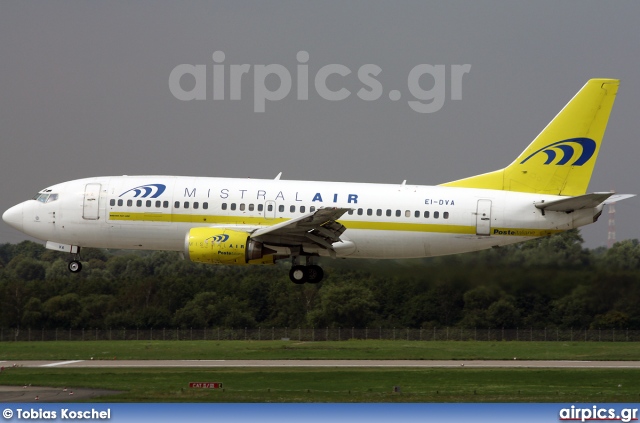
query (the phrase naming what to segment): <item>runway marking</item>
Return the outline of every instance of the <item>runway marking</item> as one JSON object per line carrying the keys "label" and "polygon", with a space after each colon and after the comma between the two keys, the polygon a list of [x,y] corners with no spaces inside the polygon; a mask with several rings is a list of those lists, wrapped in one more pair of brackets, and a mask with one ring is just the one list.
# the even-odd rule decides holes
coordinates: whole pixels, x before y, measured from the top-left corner
{"label": "runway marking", "polygon": [[473,368],[480,369],[503,368],[579,368],[640,369],[640,361],[604,361],[570,360],[565,361],[507,360],[431,360],[321,360],[121,360],[74,360],[70,361],[16,361],[16,367],[41,367],[88,368],[167,368],[173,367],[198,368],[344,368],[441,368],[458,369]]}
{"label": "runway marking", "polygon": [[85,360],[74,360],[72,361],[68,361],[51,363],[40,366],[43,367],[53,367],[65,365],[69,364],[73,364],[82,362]]}

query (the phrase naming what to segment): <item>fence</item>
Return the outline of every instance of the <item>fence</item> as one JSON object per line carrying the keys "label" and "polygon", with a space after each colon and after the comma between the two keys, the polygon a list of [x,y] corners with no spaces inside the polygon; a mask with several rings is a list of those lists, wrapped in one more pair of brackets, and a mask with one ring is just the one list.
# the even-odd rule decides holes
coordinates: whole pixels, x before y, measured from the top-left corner
{"label": "fence", "polygon": [[17,341],[112,341],[134,340],[161,341],[178,340],[182,341],[197,340],[249,340],[253,341],[268,340],[317,341],[376,340],[417,341],[507,341],[590,342],[640,342],[640,330],[600,329],[593,330],[548,328],[542,329],[498,329],[492,328],[474,329],[449,327],[428,329],[398,328],[271,328],[192,328],[184,329],[178,328],[124,329],[60,329],[0,328],[0,342]]}

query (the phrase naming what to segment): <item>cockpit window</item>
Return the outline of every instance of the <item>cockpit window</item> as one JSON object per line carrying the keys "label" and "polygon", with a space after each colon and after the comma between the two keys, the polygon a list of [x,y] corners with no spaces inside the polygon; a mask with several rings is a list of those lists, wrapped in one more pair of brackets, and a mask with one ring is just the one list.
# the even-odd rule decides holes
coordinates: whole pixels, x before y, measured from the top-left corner
{"label": "cockpit window", "polygon": [[49,196],[49,194],[40,193],[33,197],[33,199],[39,201],[45,204]]}
{"label": "cockpit window", "polygon": [[43,203],[47,203],[55,201],[58,199],[58,194],[41,193],[37,193],[33,198],[35,200]]}

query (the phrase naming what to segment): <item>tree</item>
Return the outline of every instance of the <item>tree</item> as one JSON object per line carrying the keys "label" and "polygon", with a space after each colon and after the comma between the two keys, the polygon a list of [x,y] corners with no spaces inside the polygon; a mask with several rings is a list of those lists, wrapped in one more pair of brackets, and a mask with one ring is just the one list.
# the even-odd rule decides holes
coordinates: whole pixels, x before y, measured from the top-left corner
{"label": "tree", "polygon": [[9,268],[13,270],[16,276],[23,281],[29,281],[36,280],[41,281],[45,279],[46,273],[46,268],[42,263],[32,258],[28,258],[18,257],[10,262]]}
{"label": "tree", "polygon": [[[504,294],[496,286],[487,286],[481,285],[464,293],[463,297],[464,305],[462,321],[458,322],[460,326],[468,328],[479,327],[484,328],[492,326],[496,327],[490,320],[488,312],[489,307],[497,301]],[[493,320],[497,319],[495,315],[496,311],[494,310]]]}
{"label": "tree", "polygon": [[43,305],[43,309],[48,322],[49,322],[51,327],[57,327],[76,328],[80,327],[83,321],[82,306],[79,295],[73,293],[55,296],[47,300]]}
{"label": "tree", "polygon": [[635,270],[640,268],[640,244],[636,238],[632,240],[625,240],[614,244],[606,253],[604,258],[605,264],[609,269],[624,270]]}
{"label": "tree", "polygon": [[44,326],[45,322],[42,302],[37,298],[31,297],[27,302],[24,307],[21,322],[22,326],[32,328],[36,328]]}
{"label": "tree", "polygon": [[558,300],[552,302],[552,316],[554,323],[565,328],[585,328],[590,326],[593,316],[589,307],[590,294],[588,286],[580,285],[573,290],[570,294]]}
{"label": "tree", "polygon": [[515,300],[511,297],[503,297],[491,304],[487,311],[487,319],[490,327],[499,328],[515,328],[520,326],[520,317],[519,312],[515,304]]}
{"label": "tree", "polygon": [[181,309],[177,310],[174,316],[173,321],[175,325],[185,328],[194,327],[202,328],[212,326],[213,318],[215,314],[215,304],[218,298],[215,292],[202,292],[199,293]]}
{"label": "tree", "polygon": [[616,310],[612,310],[604,314],[600,314],[596,316],[590,326],[590,329],[624,329],[628,328],[629,324],[629,316],[625,313]]}
{"label": "tree", "polygon": [[330,285],[324,285],[320,292],[320,304],[318,308],[312,311],[309,315],[309,323],[315,327],[323,327],[327,326],[336,327],[366,327],[375,317],[375,311],[378,306],[370,289],[359,285],[349,284],[344,286]]}

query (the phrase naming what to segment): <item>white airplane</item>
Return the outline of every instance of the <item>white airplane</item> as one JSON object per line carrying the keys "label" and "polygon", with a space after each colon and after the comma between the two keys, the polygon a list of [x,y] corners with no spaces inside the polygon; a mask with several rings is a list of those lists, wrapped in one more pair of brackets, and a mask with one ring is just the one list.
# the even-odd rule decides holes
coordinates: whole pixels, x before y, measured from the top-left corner
{"label": "white airplane", "polygon": [[323,271],[317,264],[317,257],[396,259],[426,257],[467,252],[515,243],[568,230],[596,222],[605,204],[633,196],[608,192],[586,193],[620,81],[612,79],[591,79],[520,155],[504,169],[435,186],[295,181],[267,180],[172,176],[119,176],[87,178],[53,185],[37,193],[34,197],[7,210],[2,217],[7,224],[26,234],[46,241],[46,248],[71,253],[70,272],[79,272],[82,267],[79,254],[82,247],[181,251],[190,261],[216,264],[270,264],[282,259],[292,258],[290,277],[294,283],[318,283],[323,277]]}

